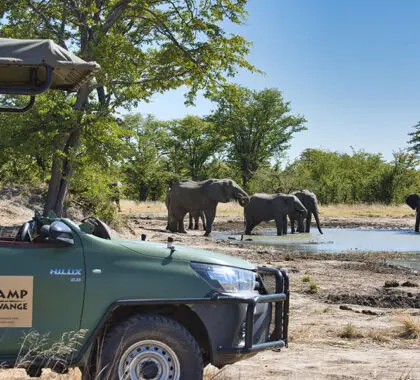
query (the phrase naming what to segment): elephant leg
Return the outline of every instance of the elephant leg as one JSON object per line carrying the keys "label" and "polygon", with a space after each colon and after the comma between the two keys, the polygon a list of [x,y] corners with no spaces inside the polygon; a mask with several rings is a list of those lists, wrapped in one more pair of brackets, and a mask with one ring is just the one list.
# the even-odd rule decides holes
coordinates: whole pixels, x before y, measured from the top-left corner
{"label": "elephant leg", "polygon": [[419,232],[420,218],[420,213],[418,208],[416,211],[416,215],[415,230],[417,232]]}
{"label": "elephant leg", "polygon": [[275,221],[277,229],[277,236],[282,236],[283,234],[283,216],[278,216],[280,217],[275,218]]}
{"label": "elephant leg", "polygon": [[295,227],[295,223],[296,219],[295,219],[294,215],[289,215],[290,222],[291,226],[291,234],[294,234],[296,232]]}
{"label": "elephant leg", "polygon": [[211,209],[206,209],[204,213],[205,213],[206,223],[206,228],[204,236],[209,236],[212,230],[212,225],[215,218],[216,212],[216,207]]}
{"label": "elephant leg", "polygon": [[257,224],[249,221],[246,221],[245,226],[245,230],[244,234],[247,235],[251,235],[251,233],[253,229],[256,225]]}
{"label": "elephant leg", "polygon": [[178,226],[177,231],[180,233],[187,233],[184,226],[184,220],[182,219],[178,221]]}
{"label": "elephant leg", "polygon": [[310,232],[310,227],[311,223],[312,213],[310,212],[308,212],[306,219],[306,225],[305,232],[308,233]]}
{"label": "elephant leg", "polygon": [[173,218],[168,221],[167,228],[170,232],[174,232],[172,233],[178,232],[179,224],[178,220],[174,218]]}
{"label": "elephant leg", "polygon": [[194,216],[194,230],[198,230],[199,228],[199,215],[201,214],[198,214]]}
{"label": "elephant leg", "polygon": [[305,231],[305,229],[302,215],[300,214],[298,214],[297,219],[297,232],[302,233],[306,232]]}
{"label": "elephant leg", "polygon": [[188,229],[191,229],[189,230],[193,229],[193,218],[190,212],[189,215],[189,224]]}
{"label": "elephant leg", "polygon": [[287,233],[287,215],[286,213],[283,217],[283,228],[282,230],[284,235],[288,234]]}
{"label": "elephant leg", "polygon": [[206,230],[206,224],[205,215],[203,211],[202,212],[201,210],[200,215],[202,221],[203,229]]}
{"label": "elephant leg", "polygon": [[187,233],[184,226],[184,218],[187,212],[185,212],[179,216],[177,220],[177,232],[182,233]]}

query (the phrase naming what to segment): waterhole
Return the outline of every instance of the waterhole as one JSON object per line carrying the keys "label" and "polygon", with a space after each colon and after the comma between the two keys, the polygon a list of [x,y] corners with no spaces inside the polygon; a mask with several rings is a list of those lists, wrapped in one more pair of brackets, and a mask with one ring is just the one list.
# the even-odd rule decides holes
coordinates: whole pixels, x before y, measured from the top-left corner
{"label": "waterhole", "polygon": [[235,242],[249,244],[267,245],[292,250],[311,252],[335,253],[348,252],[402,252],[411,253],[405,260],[396,262],[396,264],[411,267],[409,268],[420,270],[420,234],[410,230],[391,230],[323,228],[324,235],[320,235],[315,228],[312,233],[300,233],[277,236],[275,228],[266,228],[258,231],[255,235],[242,235],[234,232],[230,233],[225,231],[215,233],[214,237],[218,239],[228,239]]}

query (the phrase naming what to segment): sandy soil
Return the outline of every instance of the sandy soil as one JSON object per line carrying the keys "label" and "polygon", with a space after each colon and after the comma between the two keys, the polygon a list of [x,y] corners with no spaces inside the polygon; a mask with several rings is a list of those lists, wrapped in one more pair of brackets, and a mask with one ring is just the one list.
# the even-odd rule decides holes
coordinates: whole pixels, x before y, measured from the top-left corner
{"label": "sandy soil", "polygon": [[[289,269],[291,284],[291,297],[289,347],[280,352],[273,350],[262,352],[252,358],[218,370],[210,367],[206,369],[206,379],[394,379],[420,379],[420,339],[402,338],[402,321],[410,316],[420,330],[420,277],[418,273],[386,265],[386,260],[394,258],[396,254],[388,253],[367,254],[355,253],[331,255],[301,253],[275,250],[269,247],[243,244],[227,241],[220,241],[204,237],[202,231],[190,231],[186,234],[170,234],[164,231],[166,221],[164,213],[127,214],[128,227],[118,231],[127,237],[137,238],[144,233],[150,241],[167,241],[168,236],[173,236],[177,245],[185,245],[209,249],[241,257],[259,265],[274,266]],[[324,227],[413,228],[413,218],[355,218],[323,217],[322,222]],[[216,217],[214,228],[218,230],[242,231],[242,220],[237,217]],[[0,371],[0,379],[21,378],[20,371]],[[0,203],[0,224],[11,220],[11,214],[4,211]],[[397,281],[398,287],[385,287],[385,282]],[[74,375],[57,377],[67,379],[77,379],[78,375]],[[42,378],[54,378],[52,374],[46,374]],[[353,337],[345,337],[346,330]]]}

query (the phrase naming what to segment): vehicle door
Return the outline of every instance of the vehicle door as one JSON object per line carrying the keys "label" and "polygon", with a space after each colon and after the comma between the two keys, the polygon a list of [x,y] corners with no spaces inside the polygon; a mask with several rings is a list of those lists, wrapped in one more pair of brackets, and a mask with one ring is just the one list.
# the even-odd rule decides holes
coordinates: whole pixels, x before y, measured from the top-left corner
{"label": "vehicle door", "polygon": [[[30,242],[16,241],[5,241],[0,238],[0,356],[15,355],[19,352],[27,334],[38,333],[42,336],[48,337],[48,343],[46,347],[60,340],[64,333],[79,331],[82,313],[85,279],[83,250],[77,234],[73,232],[73,244],[56,241]],[[25,342],[30,343],[28,337]]]}

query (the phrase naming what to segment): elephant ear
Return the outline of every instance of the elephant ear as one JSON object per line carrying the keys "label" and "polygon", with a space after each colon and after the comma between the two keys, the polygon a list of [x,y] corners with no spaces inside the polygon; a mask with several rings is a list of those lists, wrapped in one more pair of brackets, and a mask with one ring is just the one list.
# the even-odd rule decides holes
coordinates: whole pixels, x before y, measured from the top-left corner
{"label": "elephant ear", "polygon": [[216,202],[227,203],[229,200],[229,193],[227,188],[223,182],[215,181],[208,186],[206,190],[207,192],[207,196],[212,200]]}

